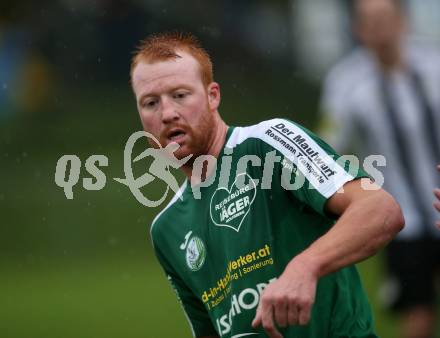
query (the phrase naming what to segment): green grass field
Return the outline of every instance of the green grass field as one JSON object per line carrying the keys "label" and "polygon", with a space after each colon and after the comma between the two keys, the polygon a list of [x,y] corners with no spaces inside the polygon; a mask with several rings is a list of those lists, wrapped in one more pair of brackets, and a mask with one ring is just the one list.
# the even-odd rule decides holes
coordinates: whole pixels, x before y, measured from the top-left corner
{"label": "green grass field", "polygon": [[80,338],[111,337],[189,337],[190,333],[184,318],[162,272],[150,255],[142,260],[138,257],[91,257],[91,259],[71,261],[60,258],[49,262],[28,262],[2,266],[2,276],[0,284],[2,304],[0,311],[0,331],[2,337],[16,338],[47,337]]}

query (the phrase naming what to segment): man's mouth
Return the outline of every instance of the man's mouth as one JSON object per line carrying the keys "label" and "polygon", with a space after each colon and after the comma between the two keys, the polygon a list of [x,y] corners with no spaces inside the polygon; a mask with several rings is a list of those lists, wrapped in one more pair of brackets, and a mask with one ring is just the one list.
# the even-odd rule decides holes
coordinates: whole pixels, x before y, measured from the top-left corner
{"label": "man's mouth", "polygon": [[168,131],[166,135],[168,141],[175,142],[179,143],[179,141],[182,141],[186,134],[184,130],[180,128],[173,128],[169,131]]}

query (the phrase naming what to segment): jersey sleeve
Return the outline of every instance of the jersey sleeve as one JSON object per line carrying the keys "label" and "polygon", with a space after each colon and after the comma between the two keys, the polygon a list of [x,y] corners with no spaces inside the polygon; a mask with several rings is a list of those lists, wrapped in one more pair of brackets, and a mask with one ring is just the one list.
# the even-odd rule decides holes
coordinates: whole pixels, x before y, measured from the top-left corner
{"label": "jersey sleeve", "polygon": [[329,216],[324,212],[324,207],[327,200],[346,183],[357,178],[369,177],[365,172],[361,170],[355,157],[348,158],[339,156],[330,146],[310,131],[305,128],[285,119],[276,119],[262,123],[259,132],[261,154],[263,156],[274,149],[281,159],[274,169],[274,175],[282,176],[279,181],[273,180],[274,185],[277,181],[280,186],[272,186],[272,189],[285,189],[296,198],[322,215]]}
{"label": "jersey sleeve", "polygon": [[194,337],[199,337],[217,335],[213,325],[203,304],[200,299],[196,297],[190,289],[176,272],[166,258],[166,257],[160,250],[156,242],[152,239],[155,253],[165,273],[167,278],[175,292],[191,328],[192,333]]}

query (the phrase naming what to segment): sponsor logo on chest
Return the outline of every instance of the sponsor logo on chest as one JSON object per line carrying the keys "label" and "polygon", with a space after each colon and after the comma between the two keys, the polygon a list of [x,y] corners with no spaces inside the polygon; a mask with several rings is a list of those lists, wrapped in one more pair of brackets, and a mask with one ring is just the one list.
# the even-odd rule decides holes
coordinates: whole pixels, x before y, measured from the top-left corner
{"label": "sponsor logo on chest", "polygon": [[256,185],[253,179],[246,173],[237,175],[236,179],[229,188],[220,187],[212,194],[210,205],[210,216],[212,221],[215,225],[230,228],[237,232],[239,232],[245,218],[248,214],[256,197]]}

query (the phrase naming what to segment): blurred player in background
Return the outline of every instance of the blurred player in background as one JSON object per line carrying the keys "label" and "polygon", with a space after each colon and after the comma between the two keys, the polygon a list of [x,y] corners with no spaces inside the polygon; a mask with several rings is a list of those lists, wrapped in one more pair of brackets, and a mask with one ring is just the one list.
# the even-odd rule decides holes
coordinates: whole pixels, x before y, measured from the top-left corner
{"label": "blurred player in background", "polygon": [[384,187],[394,195],[402,207],[407,226],[387,249],[387,260],[389,279],[385,287],[388,304],[393,308],[402,311],[404,320],[401,337],[410,338],[423,338],[434,337],[435,309],[436,294],[434,282],[436,269],[440,267],[440,233],[434,226],[437,216],[432,204],[432,187],[439,186],[439,177],[434,169],[440,158],[440,53],[433,47],[410,42],[406,34],[408,25],[402,4],[396,0],[356,0],[354,4],[354,34],[362,44],[341,61],[330,72],[323,87],[322,108],[324,113],[323,136],[340,152],[354,151],[359,155],[382,154],[386,159],[386,167],[383,167]]}

